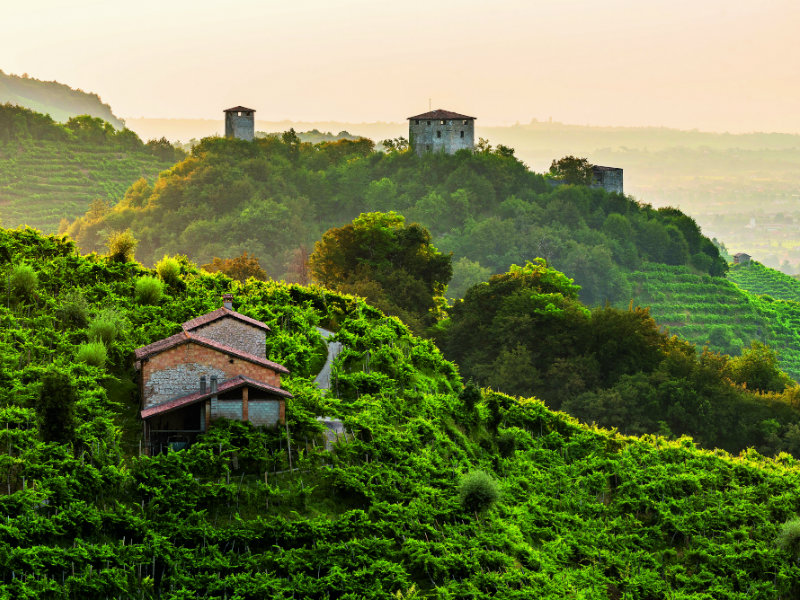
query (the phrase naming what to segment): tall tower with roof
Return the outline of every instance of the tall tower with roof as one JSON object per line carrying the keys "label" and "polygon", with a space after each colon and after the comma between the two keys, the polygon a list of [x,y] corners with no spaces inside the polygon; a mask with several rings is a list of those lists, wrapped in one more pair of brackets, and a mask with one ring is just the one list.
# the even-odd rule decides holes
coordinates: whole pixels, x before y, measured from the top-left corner
{"label": "tall tower with roof", "polygon": [[241,106],[238,106],[224,110],[225,116],[225,137],[233,137],[239,139],[250,141],[254,140],[254,116],[255,110]]}
{"label": "tall tower with roof", "polygon": [[409,117],[409,142],[411,147],[417,154],[421,155],[426,152],[444,152],[451,155],[462,149],[472,149],[474,145],[474,122],[477,118],[441,109],[437,109],[415,116]]}

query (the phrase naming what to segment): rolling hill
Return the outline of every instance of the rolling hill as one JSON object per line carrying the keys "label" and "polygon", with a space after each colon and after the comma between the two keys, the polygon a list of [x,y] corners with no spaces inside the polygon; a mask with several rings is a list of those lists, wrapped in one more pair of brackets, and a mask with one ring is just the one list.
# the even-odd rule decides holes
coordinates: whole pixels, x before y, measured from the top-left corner
{"label": "rolling hill", "polygon": [[[637,438],[582,425],[532,399],[518,399],[487,391],[465,394],[456,369],[428,342],[411,336],[398,320],[385,317],[359,300],[319,289],[250,280],[246,286],[181,265],[181,274],[151,304],[136,296],[136,282],[155,273],[135,264],[78,256],[72,243],[24,229],[0,232],[0,285],[14,300],[0,305],[1,448],[0,543],[0,589],[7,597],[224,598],[544,598],[720,598],[741,600],[796,597],[800,591],[800,573],[795,558],[800,469],[788,454],[771,461],[750,450],[737,457],[721,451],[699,450],[689,439]],[[136,395],[130,368],[133,348],[178,331],[181,322],[217,306],[222,292],[235,292],[237,310],[270,324],[269,355],[292,369],[284,385],[295,394],[286,409],[294,469],[289,469],[286,432],[220,422],[194,447],[153,457],[137,455]],[[321,393],[308,369],[318,339],[317,324],[332,328],[345,348],[337,362],[332,392]],[[41,380],[53,374],[61,378],[64,411],[74,404],[75,422],[58,433],[71,441],[44,443],[42,425],[68,416],[41,412]],[[116,311],[118,326],[104,365],[76,360],[100,311]],[[318,415],[340,417],[349,435],[329,453],[320,448]],[[498,487],[497,501],[469,490]],[[480,479],[483,487],[465,487]]]}

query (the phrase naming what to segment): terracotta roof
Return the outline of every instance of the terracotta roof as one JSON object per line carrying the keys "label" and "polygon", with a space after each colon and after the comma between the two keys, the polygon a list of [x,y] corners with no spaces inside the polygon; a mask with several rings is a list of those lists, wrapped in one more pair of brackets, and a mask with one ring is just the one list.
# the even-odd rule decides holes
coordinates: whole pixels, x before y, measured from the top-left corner
{"label": "terracotta roof", "polygon": [[200,391],[184,396],[172,399],[154,406],[143,409],[140,413],[142,420],[150,417],[172,411],[204,400],[220,394],[246,386],[254,388],[286,398],[293,398],[292,394],[285,390],[270,385],[264,382],[258,381],[245,376],[240,375],[220,383],[216,392],[206,391]]}
{"label": "terracotta roof", "polygon": [[223,307],[216,310],[183,323],[182,327],[186,332],[208,324],[214,321],[227,316],[270,332],[270,328],[264,323],[255,319],[246,316],[230,309]]}
{"label": "terracotta roof", "polygon": [[255,112],[255,109],[248,108],[241,106],[237,106],[227,109],[226,109],[222,112]]}
{"label": "terracotta roof", "polygon": [[477,118],[441,109],[438,109],[428,112],[407,118],[407,120],[413,119],[424,120],[430,119],[431,120],[446,120],[450,119],[457,120],[461,119],[474,120]]}
{"label": "terracotta roof", "polygon": [[288,374],[289,370],[284,366],[264,358],[257,356],[186,331],[179,333],[135,350],[135,360],[142,360],[159,353],[185,343],[193,343],[220,351],[225,354],[239,358],[246,361],[265,366],[277,372]]}

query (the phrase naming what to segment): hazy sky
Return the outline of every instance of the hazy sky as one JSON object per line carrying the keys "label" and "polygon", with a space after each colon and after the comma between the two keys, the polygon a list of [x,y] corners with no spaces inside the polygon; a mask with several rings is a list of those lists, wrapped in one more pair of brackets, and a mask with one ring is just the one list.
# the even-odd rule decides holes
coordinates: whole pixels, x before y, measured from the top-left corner
{"label": "hazy sky", "polygon": [[800,131],[800,0],[502,0],[488,1],[244,0],[225,2],[198,0],[0,0],[0,70],[48,80],[54,79],[99,94],[121,117],[221,118],[221,109],[240,104],[256,109],[259,120],[398,121],[427,109],[429,104],[477,116],[481,125],[527,122],[533,118],[605,125],[655,125],[723,131]]}

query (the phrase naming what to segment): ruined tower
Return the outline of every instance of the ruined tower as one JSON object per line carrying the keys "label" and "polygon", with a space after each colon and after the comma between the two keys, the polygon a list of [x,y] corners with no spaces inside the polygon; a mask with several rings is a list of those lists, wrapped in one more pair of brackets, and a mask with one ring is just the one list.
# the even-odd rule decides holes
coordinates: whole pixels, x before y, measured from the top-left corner
{"label": "ruined tower", "polygon": [[225,137],[233,137],[239,139],[250,141],[254,140],[254,116],[255,110],[241,106],[237,106],[225,110]]}
{"label": "ruined tower", "polygon": [[420,155],[426,152],[443,152],[452,154],[462,149],[472,149],[474,145],[474,125],[475,117],[468,116],[453,112],[440,109],[436,109],[419,115],[409,117],[409,143],[414,152]]}

